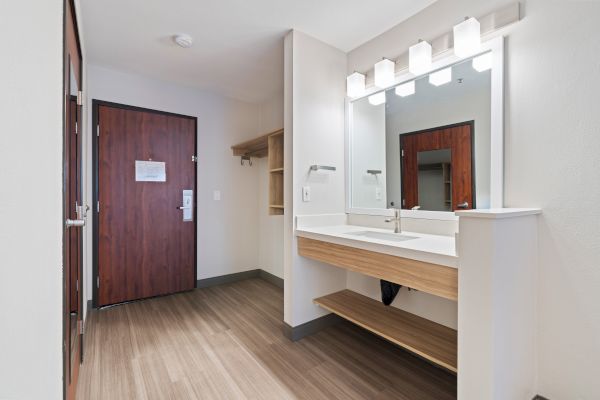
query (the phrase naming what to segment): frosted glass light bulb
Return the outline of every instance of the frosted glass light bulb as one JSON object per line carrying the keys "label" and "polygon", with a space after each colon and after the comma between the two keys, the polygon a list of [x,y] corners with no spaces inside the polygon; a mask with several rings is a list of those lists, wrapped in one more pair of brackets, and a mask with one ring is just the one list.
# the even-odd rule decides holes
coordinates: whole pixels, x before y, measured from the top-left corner
{"label": "frosted glass light bulb", "polygon": [[473,68],[478,72],[482,72],[488,70],[492,68],[492,54],[493,53],[489,52],[480,56],[473,58],[472,63]]}
{"label": "frosted glass light bulb", "polygon": [[449,67],[433,73],[429,75],[429,81],[432,85],[436,86],[440,86],[447,83],[451,82],[452,78],[452,69],[453,68]]}
{"label": "frosted glass light bulb", "polygon": [[396,95],[400,96],[401,97],[406,97],[414,94],[415,92],[415,81],[410,81],[408,82],[403,84],[396,87],[395,91]]}
{"label": "frosted glass light bulb", "polygon": [[387,59],[383,59],[374,65],[374,82],[375,86],[382,88],[386,88],[393,85],[395,82],[395,62]]}
{"label": "frosted glass light bulb", "polygon": [[478,52],[481,48],[481,41],[480,24],[478,20],[474,18],[469,18],[453,27],[454,47],[454,52],[457,57],[468,57]]}
{"label": "frosted glass light bulb", "polygon": [[380,92],[375,94],[368,97],[368,100],[371,105],[377,106],[385,103],[386,101],[386,93],[384,92]]}
{"label": "frosted glass light bulb", "polygon": [[365,75],[357,72],[356,72],[347,77],[347,96],[352,98],[361,96],[365,91]]}
{"label": "frosted glass light bulb", "polygon": [[430,71],[432,63],[432,48],[430,44],[426,41],[422,41],[417,44],[410,47],[409,50],[409,70],[412,74],[416,75],[420,75]]}

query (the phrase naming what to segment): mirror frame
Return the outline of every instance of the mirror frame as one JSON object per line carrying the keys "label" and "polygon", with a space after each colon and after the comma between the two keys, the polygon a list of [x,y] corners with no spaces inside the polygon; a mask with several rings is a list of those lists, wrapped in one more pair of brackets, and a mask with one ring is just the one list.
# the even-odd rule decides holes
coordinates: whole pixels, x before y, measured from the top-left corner
{"label": "mirror frame", "polygon": [[[491,80],[490,151],[490,208],[502,208],[504,195],[504,36],[499,36],[483,42],[480,51],[468,58],[472,58],[490,51],[492,55]],[[391,209],[381,209],[353,207],[351,202],[352,184],[352,161],[350,156],[352,148],[352,128],[353,102],[357,101],[376,93],[392,89],[396,86],[409,81],[423,78],[436,71],[466,60],[455,56],[451,49],[434,57],[431,71],[423,75],[415,76],[406,70],[397,76],[393,85],[383,90],[374,86],[368,87],[363,96],[351,99],[346,98],[345,150],[346,182],[346,214],[352,214],[382,216],[392,216],[393,212]],[[401,217],[443,220],[457,220],[454,212],[441,211],[409,210],[401,209]]]}

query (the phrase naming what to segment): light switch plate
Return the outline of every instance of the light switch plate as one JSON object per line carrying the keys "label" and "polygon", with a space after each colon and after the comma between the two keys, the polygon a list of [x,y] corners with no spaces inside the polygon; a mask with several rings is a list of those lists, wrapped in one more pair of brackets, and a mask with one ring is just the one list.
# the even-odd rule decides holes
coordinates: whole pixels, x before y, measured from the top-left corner
{"label": "light switch plate", "polygon": [[304,186],[302,189],[302,198],[304,202],[310,202],[311,200],[311,191],[309,186]]}
{"label": "light switch plate", "polygon": [[216,201],[220,201],[221,199],[221,191],[219,190],[214,190],[213,193],[213,199]]}

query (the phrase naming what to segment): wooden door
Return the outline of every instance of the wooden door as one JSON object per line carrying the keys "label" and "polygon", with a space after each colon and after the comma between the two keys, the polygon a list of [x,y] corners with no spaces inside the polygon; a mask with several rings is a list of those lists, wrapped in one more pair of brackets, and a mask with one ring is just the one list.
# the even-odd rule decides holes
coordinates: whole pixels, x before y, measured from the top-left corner
{"label": "wooden door", "polygon": [[[98,215],[98,256],[97,305],[101,306],[193,289],[196,281],[196,211],[195,207],[196,187],[196,164],[194,160],[196,144],[196,118],[187,117],[113,104],[99,103],[95,106],[98,128],[97,146],[98,168],[97,179]],[[136,176],[136,162],[164,162],[165,181],[148,181]],[[193,220],[184,221],[183,190],[193,191],[192,212]]]}
{"label": "wooden door", "polygon": [[79,368],[82,355],[82,300],[79,291],[83,265],[82,247],[82,230],[85,219],[82,207],[82,152],[80,128],[81,105],[77,100],[82,87],[81,67],[82,63],[75,13],[74,2],[70,0],[65,3],[64,74],[64,115],[63,198],[63,214],[65,221],[63,227],[63,354],[64,397],[68,400],[74,399],[77,385]]}
{"label": "wooden door", "polygon": [[449,210],[464,209],[470,209],[475,208],[473,167],[472,163],[473,155],[472,151],[473,143],[473,121],[400,135],[400,142],[402,178],[402,208],[409,209],[419,205],[419,189],[418,185],[419,167],[418,159],[419,153],[436,150],[450,149],[451,157],[449,175],[451,180],[445,183],[451,182],[449,201]]}

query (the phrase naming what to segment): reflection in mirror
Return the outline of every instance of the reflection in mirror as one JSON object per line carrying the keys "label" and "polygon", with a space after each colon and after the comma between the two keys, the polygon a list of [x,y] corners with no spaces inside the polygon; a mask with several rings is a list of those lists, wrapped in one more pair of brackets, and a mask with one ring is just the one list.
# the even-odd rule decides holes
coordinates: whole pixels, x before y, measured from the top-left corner
{"label": "reflection in mirror", "polygon": [[[466,60],[411,82],[385,91],[385,102],[380,103],[364,98],[352,102],[350,117],[350,204],[351,208],[368,209],[400,208],[439,211],[474,208],[489,208],[490,194],[491,69],[475,69],[472,60]],[[374,176],[369,170],[382,171]]]}
{"label": "reflection in mirror", "polygon": [[420,209],[438,211],[451,211],[451,149],[440,149],[438,150],[429,150],[417,152],[418,176],[417,183],[419,204],[411,209]]}

